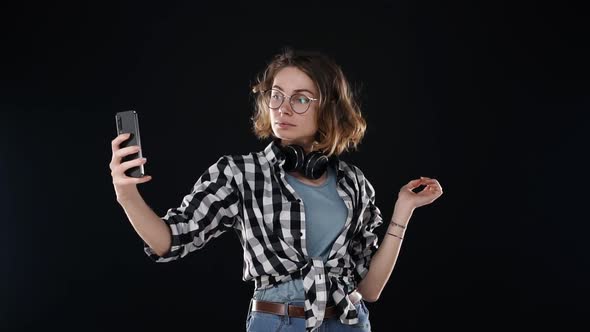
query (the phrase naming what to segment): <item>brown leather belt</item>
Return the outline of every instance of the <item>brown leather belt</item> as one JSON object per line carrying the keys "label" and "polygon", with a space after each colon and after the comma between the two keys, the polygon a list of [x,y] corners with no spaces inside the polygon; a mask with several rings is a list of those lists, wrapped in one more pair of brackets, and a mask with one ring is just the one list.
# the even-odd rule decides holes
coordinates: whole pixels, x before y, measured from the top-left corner
{"label": "brown leather belt", "polygon": [[[264,312],[279,315],[285,315],[285,306],[288,306],[288,316],[293,317],[305,318],[305,312],[304,307],[282,303],[262,301],[252,299],[252,311]],[[333,318],[338,316],[338,311],[336,306],[327,306],[325,312],[325,319]],[[353,304],[357,303],[362,299],[362,295],[358,291],[353,291],[349,296]]]}

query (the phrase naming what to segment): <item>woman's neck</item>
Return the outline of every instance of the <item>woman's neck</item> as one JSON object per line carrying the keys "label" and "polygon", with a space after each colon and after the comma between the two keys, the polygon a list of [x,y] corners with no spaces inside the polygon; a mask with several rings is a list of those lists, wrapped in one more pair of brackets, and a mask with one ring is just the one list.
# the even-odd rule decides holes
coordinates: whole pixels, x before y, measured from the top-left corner
{"label": "woman's neck", "polygon": [[284,146],[293,145],[298,145],[304,148],[305,154],[307,154],[313,151],[313,142],[305,142],[294,140],[284,141],[286,140],[281,140],[281,146],[286,147]]}

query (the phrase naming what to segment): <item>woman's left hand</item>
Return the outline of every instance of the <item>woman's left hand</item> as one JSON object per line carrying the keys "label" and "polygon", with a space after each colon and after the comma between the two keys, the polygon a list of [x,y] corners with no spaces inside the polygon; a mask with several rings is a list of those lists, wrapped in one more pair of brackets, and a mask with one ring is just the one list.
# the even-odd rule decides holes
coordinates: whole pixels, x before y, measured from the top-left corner
{"label": "woman's left hand", "polygon": [[[427,177],[421,177],[420,179],[416,179],[409,182],[401,188],[398,197],[398,204],[415,208],[423,206],[431,203],[441,196],[443,192],[441,186],[436,179],[432,179]],[[421,185],[427,186],[418,192],[414,192],[411,190],[420,186]]]}

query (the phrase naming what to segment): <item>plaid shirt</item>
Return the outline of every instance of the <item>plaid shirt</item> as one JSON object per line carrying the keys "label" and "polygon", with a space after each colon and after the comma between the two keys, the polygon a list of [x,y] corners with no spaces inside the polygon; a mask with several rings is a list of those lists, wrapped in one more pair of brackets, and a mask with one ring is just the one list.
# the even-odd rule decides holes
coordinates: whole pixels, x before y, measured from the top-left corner
{"label": "plaid shirt", "polygon": [[375,204],[375,193],[373,187],[357,166],[347,163],[334,155],[329,160],[330,166],[337,170],[337,190],[349,211],[344,228],[333,244],[326,263],[321,257],[309,257],[306,250],[305,231],[305,212],[302,200],[285,179],[285,172],[282,168],[285,158],[275,139],[262,151],[245,155],[226,155],[221,157],[200,176],[189,195],[184,196],[180,207],[169,209],[162,219],[169,225],[172,235],[171,251],[160,257],[144,242],[144,252],[156,262],[168,262],[185,256],[189,253],[201,248],[211,240],[232,229],[237,233],[244,251],[243,281],[255,280],[256,289],[265,288],[302,277],[305,294],[306,331],[313,331],[322,324],[327,303],[330,297],[341,312],[339,319],[344,324],[352,325],[358,322],[357,312],[348,295],[367,274],[371,258],[378,248],[378,236],[372,231],[382,223],[382,214]]}

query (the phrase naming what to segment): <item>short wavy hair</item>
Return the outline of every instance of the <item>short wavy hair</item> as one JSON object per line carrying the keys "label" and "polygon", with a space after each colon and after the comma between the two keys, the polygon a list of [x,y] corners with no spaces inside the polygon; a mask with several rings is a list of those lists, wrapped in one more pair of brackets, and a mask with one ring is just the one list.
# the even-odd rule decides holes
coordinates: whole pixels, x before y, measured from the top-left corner
{"label": "short wavy hair", "polygon": [[258,75],[255,82],[251,87],[254,94],[254,114],[251,119],[253,125],[252,130],[259,139],[276,138],[272,130],[268,106],[263,101],[262,92],[271,88],[276,75],[281,69],[291,66],[298,68],[309,76],[315,84],[319,92],[319,106],[317,116],[318,130],[315,137],[314,150],[323,151],[328,157],[334,154],[338,156],[345,151],[352,149],[356,150],[366,131],[366,122],[361,113],[359,104],[356,100],[350,85],[341,68],[334,61],[324,54],[316,51],[297,51],[287,47],[274,57],[263,72]]}

